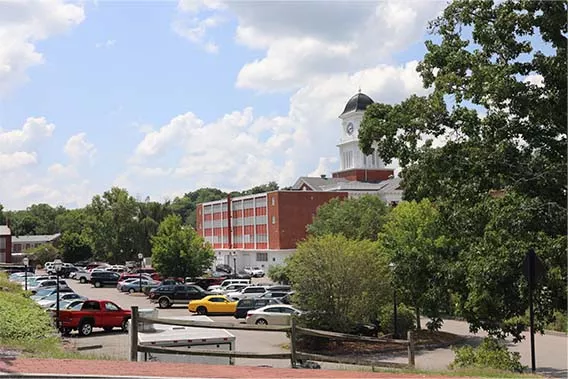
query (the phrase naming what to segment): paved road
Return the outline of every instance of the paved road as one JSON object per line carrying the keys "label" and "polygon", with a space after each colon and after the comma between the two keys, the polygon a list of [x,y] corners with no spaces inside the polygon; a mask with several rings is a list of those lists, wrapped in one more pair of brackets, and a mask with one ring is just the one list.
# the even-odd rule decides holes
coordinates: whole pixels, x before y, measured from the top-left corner
{"label": "paved road", "polygon": [[[546,335],[537,335],[535,340],[537,357],[537,367],[538,371],[549,376],[567,378],[568,374],[568,340],[566,336]],[[232,334],[236,336],[236,350],[255,352],[279,352],[290,342],[284,333],[265,333],[234,330],[230,330]],[[104,345],[102,349],[93,350],[92,353],[110,356],[120,359],[128,359],[129,348],[127,334],[117,332],[110,334],[98,331],[90,338],[71,338],[72,343],[78,346]],[[78,293],[90,298],[111,300],[125,308],[135,305],[142,309],[155,307],[147,298],[120,293],[114,288],[101,288],[97,289],[88,284],[80,284],[72,280],[68,280],[69,285]],[[421,369],[442,370],[453,360],[454,355],[450,347],[430,350],[424,350],[417,352],[416,361],[417,367]],[[467,336],[467,343],[477,345],[486,334],[482,333],[475,335],[469,332],[467,323],[459,321],[447,320],[444,324],[442,330],[460,335]],[[236,359],[236,365],[267,365],[284,368],[289,366],[289,362],[285,360],[264,360]],[[530,366],[530,346],[527,335],[526,340],[518,344],[509,344],[510,350],[520,352],[522,365]],[[173,317],[178,316],[187,316],[188,312],[186,306],[177,306],[170,309],[159,309],[159,316]],[[385,360],[403,363],[407,363],[407,355],[403,352],[385,356]],[[211,316],[215,321],[230,322],[239,322],[231,316]],[[336,369],[337,365],[325,363],[322,367]]]}

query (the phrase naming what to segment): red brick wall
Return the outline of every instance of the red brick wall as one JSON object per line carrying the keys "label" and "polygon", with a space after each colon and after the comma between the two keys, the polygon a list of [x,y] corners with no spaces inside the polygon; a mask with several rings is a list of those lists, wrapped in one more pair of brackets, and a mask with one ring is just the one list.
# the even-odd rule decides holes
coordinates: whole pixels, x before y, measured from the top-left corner
{"label": "red brick wall", "polygon": [[[307,225],[311,224],[319,206],[334,198],[348,198],[347,192],[325,192],[303,191],[280,191],[268,193],[269,249],[294,249],[298,241],[305,239]],[[275,198],[275,206],[272,205],[272,198]],[[272,223],[273,215],[275,223]]]}
{"label": "red brick wall", "polygon": [[395,174],[393,169],[352,169],[334,173],[332,175],[333,178],[343,178],[351,181],[372,182],[370,183],[379,182],[387,179],[391,176]]}
{"label": "red brick wall", "polygon": [[12,262],[11,258],[12,248],[12,239],[11,235],[2,235],[4,236],[0,236],[0,239],[4,239],[5,241],[5,250],[1,252],[4,253],[5,257],[5,262],[0,262],[1,263],[10,263]]}

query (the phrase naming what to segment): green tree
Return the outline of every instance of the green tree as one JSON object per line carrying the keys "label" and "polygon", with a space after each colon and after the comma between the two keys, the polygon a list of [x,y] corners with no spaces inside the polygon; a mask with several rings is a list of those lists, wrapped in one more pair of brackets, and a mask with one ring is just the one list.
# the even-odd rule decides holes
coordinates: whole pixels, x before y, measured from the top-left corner
{"label": "green tree", "polygon": [[420,318],[421,310],[430,317],[439,317],[440,307],[447,303],[449,297],[447,278],[449,259],[449,240],[443,235],[439,225],[440,221],[439,212],[426,198],[420,202],[401,202],[391,212],[382,232],[378,235],[381,250],[392,266],[391,274],[393,283],[403,302],[413,306],[415,310],[417,329],[421,328]]}
{"label": "green tree", "polygon": [[341,234],[351,239],[361,239],[376,240],[379,232],[384,224],[385,218],[388,213],[388,206],[377,196],[365,195],[361,197],[342,200],[337,198],[333,199],[319,207],[312,224],[308,225],[307,230],[310,235],[321,236],[328,234]]}
{"label": "green tree", "polygon": [[289,284],[290,280],[289,273],[289,268],[287,264],[287,263],[283,265],[275,265],[270,267],[267,274],[270,279],[274,282],[276,282],[282,284]]}
{"label": "green tree", "polygon": [[292,256],[288,265],[288,272],[295,290],[295,300],[299,308],[308,312],[307,317],[308,326],[315,327],[341,332],[348,332],[356,323],[374,320],[380,307],[391,301],[387,262],[381,259],[377,251],[377,243],[366,240],[351,240],[341,235],[325,235],[320,237],[311,237],[298,245],[296,253]]}
{"label": "green tree", "polygon": [[169,215],[162,222],[159,227],[158,232],[152,239],[152,264],[159,272],[166,276],[179,277],[196,277],[201,275],[206,270],[210,268],[214,260],[214,253],[210,245],[206,243],[191,226],[184,225],[180,216],[176,215]]}
{"label": "green tree", "polygon": [[58,242],[58,246],[62,254],[62,259],[66,262],[76,262],[89,259],[92,255],[92,251],[90,242],[87,237],[81,234],[74,232],[64,232]]}
{"label": "green tree", "polygon": [[124,189],[113,187],[108,191],[104,192],[102,196],[98,195],[94,196],[91,203],[86,208],[87,213],[90,217],[90,225],[87,231],[87,237],[91,240],[94,253],[96,259],[106,260],[112,263],[124,263],[125,261],[134,259],[137,254],[137,232],[139,232],[137,214],[138,216],[138,208],[136,200]]}
{"label": "green tree", "polygon": [[30,258],[34,264],[38,264],[43,265],[47,262],[50,262],[59,257],[59,251],[56,247],[49,243],[43,244],[34,248],[28,249],[27,248],[26,253]]}
{"label": "green tree", "polygon": [[[431,23],[431,31],[437,38],[426,42],[427,53],[418,68],[426,87],[433,90],[430,96],[413,96],[397,105],[375,104],[367,108],[359,135],[361,147],[367,154],[375,147],[385,162],[397,157],[403,168],[403,184],[406,199],[437,198],[475,203],[491,189],[507,189],[532,197],[538,197],[566,208],[566,142],[567,92],[566,88],[567,42],[566,1],[481,1],[459,0],[450,3],[441,16]],[[445,136],[447,142],[438,148],[431,143],[431,138]],[[430,139],[423,146],[419,142],[425,137]],[[541,78],[542,85],[533,83]]]}

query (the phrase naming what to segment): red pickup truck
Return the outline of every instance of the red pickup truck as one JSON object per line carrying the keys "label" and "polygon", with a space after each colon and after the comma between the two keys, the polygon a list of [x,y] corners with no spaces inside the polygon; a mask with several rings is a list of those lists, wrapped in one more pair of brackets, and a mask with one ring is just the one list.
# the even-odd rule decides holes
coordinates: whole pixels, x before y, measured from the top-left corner
{"label": "red pickup truck", "polygon": [[102,328],[106,331],[110,331],[116,327],[120,327],[123,331],[127,331],[128,327],[128,321],[131,317],[131,311],[122,309],[113,302],[105,300],[86,300],[80,309],[72,310],[60,310],[59,315],[61,332],[66,335],[70,334],[72,330],[78,330],[80,336],[89,336],[95,327]]}

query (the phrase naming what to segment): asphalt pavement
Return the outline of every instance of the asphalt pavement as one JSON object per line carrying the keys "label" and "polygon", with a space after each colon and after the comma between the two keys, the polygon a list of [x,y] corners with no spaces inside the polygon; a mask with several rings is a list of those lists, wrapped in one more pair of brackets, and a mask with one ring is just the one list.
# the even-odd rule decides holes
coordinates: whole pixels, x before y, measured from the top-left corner
{"label": "asphalt pavement", "polygon": [[[568,377],[568,338],[564,335],[535,335],[537,371],[547,376],[563,378]],[[108,333],[96,330],[91,337],[77,338],[75,333],[68,341],[75,346],[85,348],[102,345],[102,348],[92,349],[88,353],[127,360],[129,352],[129,344],[128,335],[119,331]],[[249,331],[232,330],[229,332],[236,336],[236,350],[252,352],[280,352],[288,346],[289,340],[284,333],[268,333]],[[132,306],[138,306],[141,310],[156,307],[146,297],[118,292],[115,287],[94,288],[89,284],[81,284],[69,278],[67,283],[78,293],[89,298],[113,301],[123,308],[128,309]],[[419,350],[416,354],[416,364],[418,369],[435,370],[445,370],[454,357],[453,351],[449,347],[426,350]],[[467,337],[465,343],[477,345],[487,335],[483,333],[476,334],[470,333],[468,323],[461,321],[445,320],[442,330]],[[236,365],[259,366],[266,365],[272,367],[284,368],[289,367],[289,360],[236,359]],[[522,365],[530,366],[530,344],[527,335],[525,340],[517,344],[509,343],[509,350],[520,352]],[[167,317],[186,316],[190,314],[185,306],[180,305],[167,309],[159,309],[159,317]],[[385,355],[384,360],[393,362],[406,363],[407,357],[405,351]],[[214,321],[238,323],[242,322],[231,316],[210,316]],[[324,363],[322,368],[337,368],[339,365]],[[349,367],[344,364],[340,367]]]}

